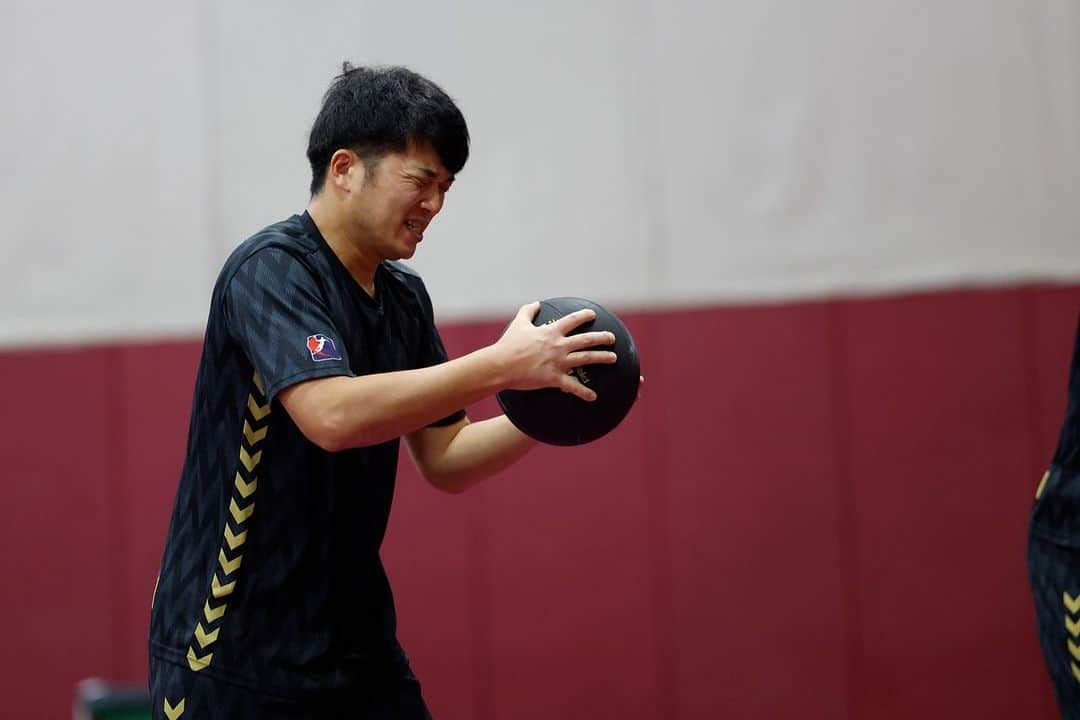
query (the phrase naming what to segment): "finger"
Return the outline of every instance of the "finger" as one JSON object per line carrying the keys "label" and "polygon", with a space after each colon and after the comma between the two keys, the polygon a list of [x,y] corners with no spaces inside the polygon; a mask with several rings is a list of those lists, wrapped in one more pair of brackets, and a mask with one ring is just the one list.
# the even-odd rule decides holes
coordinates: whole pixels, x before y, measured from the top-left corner
{"label": "finger", "polygon": [[575,396],[584,401],[589,402],[596,400],[596,393],[576,379],[572,374],[562,375],[560,382],[560,388],[562,391]]}
{"label": "finger", "polygon": [[596,314],[594,310],[587,308],[579,310],[559,318],[554,324],[557,330],[564,335],[581,325],[596,319]]}
{"label": "finger", "polygon": [[614,344],[616,340],[614,333],[603,331],[583,333],[567,336],[567,344],[570,351],[574,351],[594,347]]}
{"label": "finger", "polygon": [[515,320],[523,320],[531,324],[538,312],[540,307],[540,301],[534,301],[520,307],[515,316]]}
{"label": "finger", "polygon": [[617,357],[616,353],[605,351],[581,351],[571,353],[567,355],[568,364],[567,367],[570,368],[587,365],[606,364],[613,364],[617,362]]}

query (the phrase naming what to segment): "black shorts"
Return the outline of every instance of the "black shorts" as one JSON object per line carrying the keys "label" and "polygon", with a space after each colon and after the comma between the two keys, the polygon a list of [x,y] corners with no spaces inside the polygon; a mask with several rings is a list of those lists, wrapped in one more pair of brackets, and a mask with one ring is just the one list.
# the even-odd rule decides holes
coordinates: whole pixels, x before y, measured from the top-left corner
{"label": "black shorts", "polygon": [[192,671],[188,668],[155,658],[150,658],[149,686],[154,720],[177,720],[433,720],[421,695],[420,684],[410,671],[391,682],[383,682],[374,690],[349,692],[347,697],[302,701],[286,700],[266,695]]}
{"label": "black shorts", "polygon": [[1028,560],[1029,576],[1034,596],[1039,638],[1062,716],[1066,720],[1080,720],[1080,548],[1075,548],[1046,539],[1033,532],[1029,537]]}

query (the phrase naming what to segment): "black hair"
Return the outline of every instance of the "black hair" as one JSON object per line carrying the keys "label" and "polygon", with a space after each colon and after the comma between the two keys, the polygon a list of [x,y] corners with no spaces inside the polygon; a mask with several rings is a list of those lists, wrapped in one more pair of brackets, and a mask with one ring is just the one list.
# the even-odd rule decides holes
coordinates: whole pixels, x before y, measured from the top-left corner
{"label": "black hair", "polygon": [[468,159],[469,137],[463,114],[448,95],[435,83],[404,67],[355,67],[346,61],[342,67],[342,74],[336,77],[324,96],[322,106],[311,128],[307,154],[312,169],[311,194],[315,196],[322,187],[332,155],[339,149],[352,149],[370,170],[387,152],[403,152],[411,142],[427,142],[435,150],[445,168],[452,174],[458,173]]}

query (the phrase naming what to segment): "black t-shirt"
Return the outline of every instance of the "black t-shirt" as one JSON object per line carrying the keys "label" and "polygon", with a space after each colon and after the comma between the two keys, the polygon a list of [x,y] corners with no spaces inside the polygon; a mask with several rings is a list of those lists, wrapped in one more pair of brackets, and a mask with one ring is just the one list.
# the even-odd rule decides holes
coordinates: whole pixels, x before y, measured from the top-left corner
{"label": "black t-shirt", "polygon": [[1032,520],[1032,532],[1044,538],[1067,546],[1080,548],[1080,326],[1076,332],[1069,379],[1067,404],[1051,466],[1039,487]]}
{"label": "black t-shirt", "polygon": [[[306,213],[270,226],[243,243],[225,263],[214,290],[194,396],[187,449],[151,613],[150,653],[206,674],[287,698],[362,686],[400,661],[392,595],[379,556],[393,497],[399,440],[330,454],[307,440],[275,398],[280,390],[303,380],[336,375],[352,376],[431,366],[447,359],[434,322],[430,300],[419,276],[398,263],[384,262],[376,271],[374,299],[351,277]],[[435,424],[450,424],[465,416],[461,410]]]}

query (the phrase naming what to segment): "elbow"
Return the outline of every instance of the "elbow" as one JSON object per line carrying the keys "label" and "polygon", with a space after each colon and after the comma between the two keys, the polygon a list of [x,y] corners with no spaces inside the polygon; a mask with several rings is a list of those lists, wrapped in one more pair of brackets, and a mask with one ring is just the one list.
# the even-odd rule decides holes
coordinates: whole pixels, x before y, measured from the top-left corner
{"label": "elbow", "polygon": [[330,453],[336,453],[348,449],[348,444],[343,441],[339,436],[328,434],[309,437],[309,440],[323,451]]}
{"label": "elbow", "polygon": [[374,430],[369,431],[364,428],[342,427],[332,423],[320,425],[310,430],[302,429],[303,433],[308,440],[324,451],[334,453],[355,448],[373,446],[391,440],[392,436]]}
{"label": "elbow", "polygon": [[313,444],[325,452],[335,453],[349,448],[342,435],[331,428],[321,428],[301,429],[306,438]]}
{"label": "elbow", "polygon": [[347,423],[345,414],[329,411],[312,424],[311,430],[300,428],[307,439],[324,451],[332,453],[360,447],[373,446],[387,441],[395,437],[384,428],[363,424]]}
{"label": "elbow", "polygon": [[322,450],[332,453],[367,445],[373,445],[392,438],[391,428],[379,424],[376,416],[371,413],[357,413],[356,407],[371,404],[359,401],[351,388],[352,378],[338,377],[306,381],[281,392],[281,401],[293,422],[307,440]]}
{"label": "elbow", "polygon": [[357,444],[353,441],[353,434],[344,421],[344,414],[336,412],[332,409],[328,409],[298,426],[302,433],[310,442],[326,452],[334,453],[349,449]]}
{"label": "elbow", "polygon": [[421,474],[430,485],[441,492],[451,495],[457,495],[461,494],[470,487],[472,483],[469,478],[459,473],[445,473],[441,474],[428,470],[421,470]]}
{"label": "elbow", "polygon": [[445,481],[434,485],[437,489],[446,494],[453,495],[459,495],[464,493],[472,484],[468,482]]}

